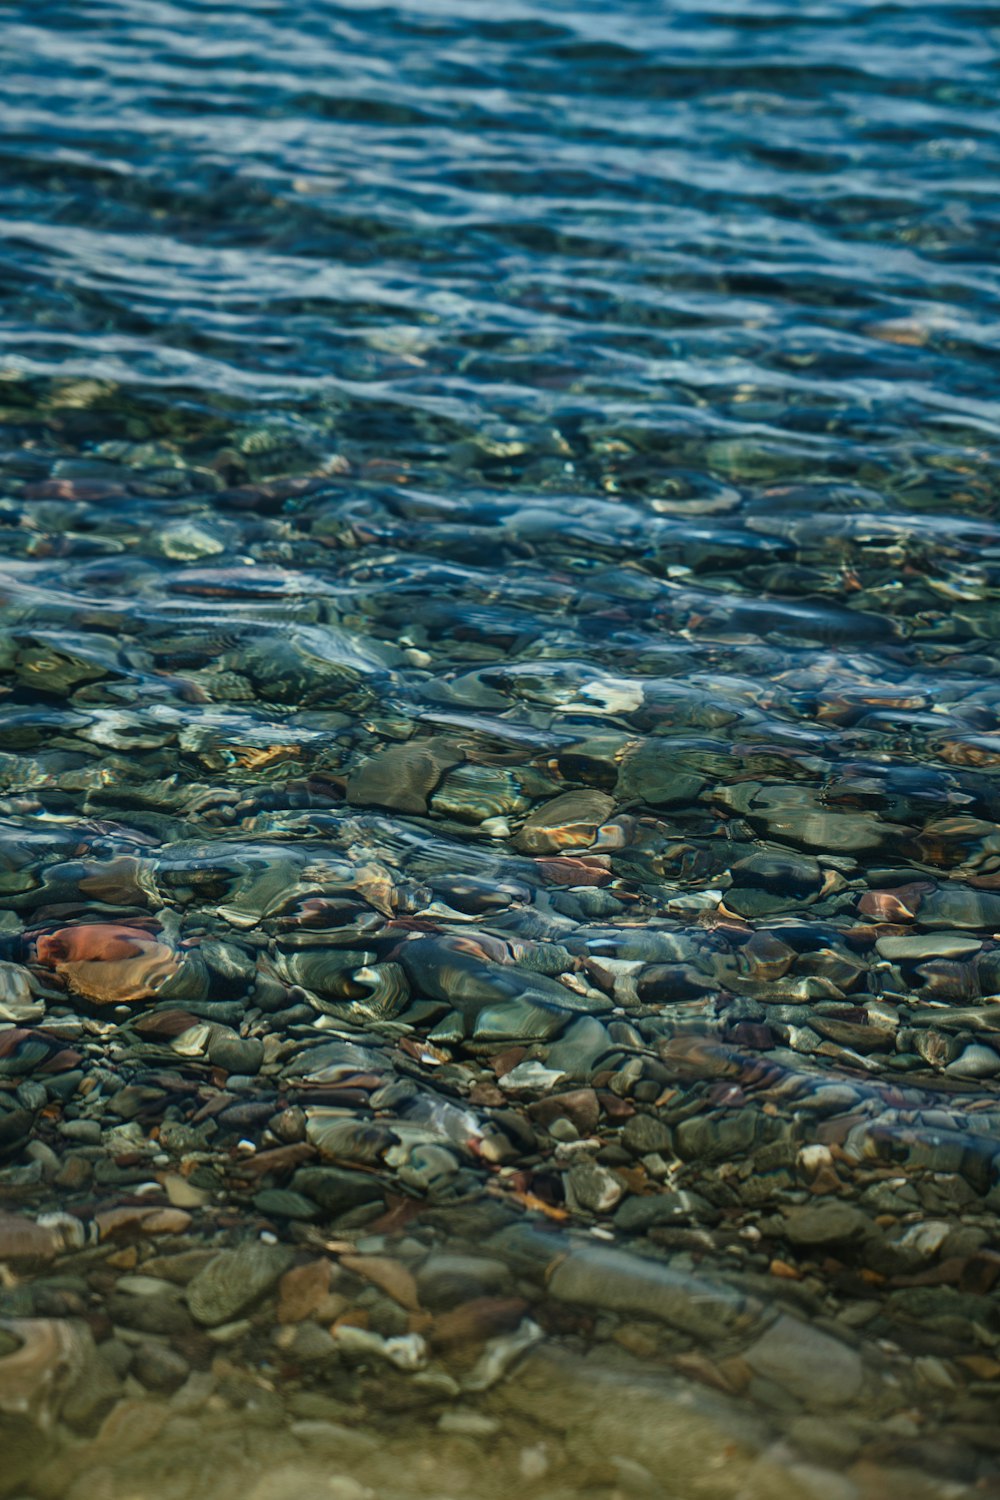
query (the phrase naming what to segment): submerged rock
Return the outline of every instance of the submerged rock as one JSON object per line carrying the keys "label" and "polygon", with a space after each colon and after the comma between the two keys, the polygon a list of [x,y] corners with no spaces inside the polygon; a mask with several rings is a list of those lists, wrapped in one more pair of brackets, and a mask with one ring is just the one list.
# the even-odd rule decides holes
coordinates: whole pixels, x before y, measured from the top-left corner
{"label": "submerged rock", "polygon": [[197,1323],[210,1327],[229,1322],[250,1308],[275,1286],[294,1259],[294,1254],[288,1246],[248,1243],[236,1249],[221,1251],[202,1268],[188,1285],[185,1295],[189,1310]]}

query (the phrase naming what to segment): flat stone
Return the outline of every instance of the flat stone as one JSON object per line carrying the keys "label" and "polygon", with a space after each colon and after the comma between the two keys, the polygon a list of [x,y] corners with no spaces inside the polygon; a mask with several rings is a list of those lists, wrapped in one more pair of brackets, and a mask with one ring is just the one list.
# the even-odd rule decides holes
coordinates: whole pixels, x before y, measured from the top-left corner
{"label": "flat stone", "polygon": [[318,1259],[288,1270],[281,1278],[277,1315],[280,1323],[296,1323],[315,1313],[329,1293],[331,1281],[331,1263],[324,1259]]}
{"label": "flat stone", "polygon": [[548,1283],[549,1294],[559,1301],[647,1318],[652,1318],[696,1336],[717,1338],[744,1320],[748,1309],[747,1300],[728,1287],[711,1283],[695,1276],[676,1272],[663,1263],[615,1249],[576,1247],[556,1267]]}
{"label": "flat stone", "polygon": [[672,1149],[672,1137],[669,1128],[661,1121],[649,1114],[638,1113],[627,1121],[621,1135],[621,1144],[634,1155],[640,1157],[651,1154],[670,1153]]}
{"label": "flat stone", "polygon": [[581,1136],[590,1135],[597,1127],[600,1117],[600,1108],[596,1092],[592,1089],[578,1089],[564,1092],[541,1099],[528,1106],[527,1113],[533,1121],[550,1128],[553,1122],[559,1119],[569,1120]]}
{"label": "flat stone", "polygon": [[337,1213],[366,1204],[380,1201],[384,1195],[384,1185],[369,1173],[331,1166],[310,1166],[297,1169],[292,1179],[290,1188],[310,1199],[326,1212]]}
{"label": "flat stone", "polygon": [[263,1042],[258,1038],[244,1038],[224,1032],[210,1041],[208,1051],[209,1058],[212,1064],[230,1074],[257,1075],[263,1060],[264,1052]]}
{"label": "flat stone", "polygon": [[53,1259],[61,1246],[59,1236],[49,1229],[39,1225],[26,1216],[0,1212],[0,1260],[27,1261],[45,1261]]}
{"label": "flat stone", "polygon": [[203,1326],[214,1327],[230,1322],[251,1307],[275,1285],[294,1259],[294,1253],[289,1247],[256,1242],[241,1246],[237,1249],[221,1251],[195,1276],[186,1289],[186,1298],[192,1317]]}
{"label": "flat stone", "polygon": [[[653,1491],[624,1483],[606,1485],[608,1492],[635,1497],[649,1495],[719,1500],[813,1500],[811,1493],[788,1478],[787,1465],[764,1452],[770,1444],[765,1426],[746,1406],[659,1368],[653,1373],[619,1349],[602,1347],[587,1357],[544,1344],[527,1356],[497,1392],[490,1411],[503,1418],[510,1411],[520,1413],[541,1430],[559,1432],[563,1446],[586,1471],[616,1470],[625,1479],[623,1459],[646,1468],[658,1481]],[[567,1496],[587,1489],[550,1483],[541,1486],[546,1496]]]}
{"label": "flat stone", "polygon": [[279,1218],[288,1218],[300,1220],[309,1220],[317,1217],[319,1210],[314,1201],[304,1195],[289,1189],[271,1188],[263,1190],[255,1195],[253,1200],[255,1208],[262,1214]]}
{"label": "flat stone", "polygon": [[916,961],[933,958],[959,958],[978,951],[982,945],[979,939],[957,932],[935,931],[937,932],[880,937],[876,942],[876,950],[880,956],[889,960]]}
{"label": "flat stone", "polygon": [[142,1345],[137,1349],[131,1365],[131,1372],[146,1389],[160,1393],[172,1394],[184,1384],[190,1373],[190,1367],[187,1361],[173,1349],[150,1341]]}
{"label": "flat stone", "polygon": [[793,1244],[805,1247],[842,1243],[861,1239],[872,1230],[871,1221],[863,1210],[845,1201],[828,1199],[824,1202],[791,1207],[785,1210],[778,1232]]}
{"label": "flat stone", "polygon": [[543,854],[568,849],[589,847],[596,839],[598,829],[614,811],[614,799],[605,793],[589,788],[565,792],[539,806],[527,817],[513,840],[515,849],[524,854]]}
{"label": "flat stone", "polygon": [[782,1315],[742,1356],[754,1371],[799,1398],[808,1407],[843,1406],[859,1397],[863,1381],[863,1364],[857,1352],[829,1335],[789,1315]]}
{"label": "flat stone", "polygon": [[984,1045],[976,1043],[969,1045],[945,1068],[944,1072],[962,1077],[978,1078],[995,1076],[1000,1070],[1000,1056],[990,1048]]}
{"label": "flat stone", "polygon": [[627,1233],[641,1233],[654,1226],[716,1222],[720,1212],[699,1195],[685,1190],[677,1191],[668,1190],[663,1192],[644,1196],[631,1196],[621,1203],[614,1216],[615,1227]]}
{"label": "flat stone", "polygon": [[509,1269],[504,1262],[492,1258],[446,1253],[434,1253],[422,1264],[416,1274],[417,1290],[421,1305],[432,1310],[442,1310],[478,1298],[503,1294],[511,1289],[511,1277]]}
{"label": "flat stone", "polygon": [[595,1162],[583,1162],[573,1167],[566,1175],[567,1198],[571,1206],[596,1214],[606,1214],[612,1212],[620,1202],[626,1191],[625,1184],[617,1174]]}

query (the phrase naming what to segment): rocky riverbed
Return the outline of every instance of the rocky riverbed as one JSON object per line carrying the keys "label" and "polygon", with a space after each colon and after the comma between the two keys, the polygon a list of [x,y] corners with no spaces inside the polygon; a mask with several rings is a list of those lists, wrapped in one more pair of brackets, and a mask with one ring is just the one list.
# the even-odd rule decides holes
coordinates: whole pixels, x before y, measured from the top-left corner
{"label": "rocky riverbed", "polygon": [[0,237],[0,1370],[0,1496],[12,1500],[510,1500],[983,1500],[1000,1492],[1000,529],[997,522],[996,15],[975,3],[898,8],[853,4],[672,6],[406,0],[405,4],[58,0],[7,8]]}

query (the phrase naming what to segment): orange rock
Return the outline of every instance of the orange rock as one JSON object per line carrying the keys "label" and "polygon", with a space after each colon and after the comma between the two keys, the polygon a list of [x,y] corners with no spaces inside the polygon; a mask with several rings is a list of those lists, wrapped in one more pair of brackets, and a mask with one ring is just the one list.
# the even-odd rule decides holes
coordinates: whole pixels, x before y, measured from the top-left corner
{"label": "orange rock", "polygon": [[801,1280],[801,1272],[795,1267],[781,1259],[775,1258],[770,1262],[769,1269],[770,1274],[776,1277],[784,1279]]}
{"label": "orange rock", "polygon": [[[726,1368],[721,1364],[717,1364],[698,1351],[691,1351],[676,1357],[673,1363],[676,1369],[708,1386],[731,1395],[739,1393],[748,1380],[740,1382],[737,1372]],[[742,1364],[742,1361],[729,1361],[733,1365]]]}
{"label": "orange rock", "polygon": [[526,1312],[528,1304],[521,1298],[487,1298],[474,1299],[440,1314],[434,1321],[430,1334],[430,1341],[434,1347],[447,1347],[470,1342],[480,1342],[516,1327]]}
{"label": "orange rock", "polygon": [[134,1269],[138,1262],[138,1251],[134,1245],[130,1245],[114,1252],[106,1257],[105,1264],[119,1270],[128,1271]]}
{"label": "orange rock", "polygon": [[626,1322],[615,1329],[611,1336],[617,1344],[639,1359],[652,1359],[659,1353],[660,1345],[655,1336],[649,1332],[647,1328],[631,1322]]}
{"label": "orange rock", "polygon": [[370,1321],[368,1311],[362,1308],[353,1308],[346,1311],[337,1317],[330,1326],[330,1333],[341,1327],[353,1327],[367,1329]]}
{"label": "orange rock", "polygon": [[280,1279],[277,1315],[279,1323],[294,1323],[304,1320],[317,1310],[329,1293],[332,1265],[327,1259],[319,1259],[291,1269]]}
{"label": "orange rock", "polygon": [[94,1221],[100,1241],[132,1233],[150,1235],[183,1233],[192,1223],[192,1215],[180,1209],[154,1207],[125,1206],[96,1214]]}
{"label": "orange rock", "polygon": [[535,859],[535,865],[541,876],[548,884],[561,886],[603,885],[612,879],[609,857],[598,855],[587,857],[560,856]]}
{"label": "orange rock", "polygon": [[53,969],[76,994],[97,1004],[131,1002],[152,997],[178,969],[180,960],[174,950],[142,928],[106,923],[62,928],[36,938],[35,949],[37,962]]}
{"label": "orange rock", "polygon": [[959,1356],[957,1362],[963,1366],[978,1379],[985,1380],[996,1380],[1000,1375],[1000,1361],[987,1354],[973,1354]]}
{"label": "orange rock", "polygon": [[343,1268],[356,1274],[378,1287],[400,1305],[408,1310],[413,1311],[420,1307],[415,1280],[411,1272],[401,1263],[388,1257],[374,1256],[342,1255],[339,1262]]}

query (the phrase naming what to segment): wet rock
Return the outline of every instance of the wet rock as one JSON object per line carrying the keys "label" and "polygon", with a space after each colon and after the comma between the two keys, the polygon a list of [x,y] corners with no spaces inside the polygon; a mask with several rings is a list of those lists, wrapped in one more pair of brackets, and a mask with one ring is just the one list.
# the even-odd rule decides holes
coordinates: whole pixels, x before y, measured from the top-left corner
{"label": "wet rock", "polygon": [[782,1315],[765,1333],[746,1350],[743,1357],[755,1372],[776,1384],[813,1408],[844,1406],[856,1400],[860,1394],[863,1381],[863,1365],[858,1352],[827,1334],[788,1315]]}
{"label": "wet rock", "polygon": [[692,805],[705,785],[704,778],[692,773],[678,763],[676,750],[669,739],[651,739],[642,743],[623,762],[618,774],[616,793],[620,800],[638,799],[657,807],[683,807]]}
{"label": "wet rock", "polygon": [[554,1121],[564,1119],[571,1122],[580,1136],[590,1135],[597,1127],[601,1114],[596,1092],[592,1089],[578,1089],[548,1096],[529,1105],[527,1113],[533,1121],[550,1129]]}
{"label": "wet rock", "polygon": [[581,1017],[570,1025],[561,1038],[549,1047],[546,1059],[546,1066],[563,1074],[567,1081],[575,1080],[586,1081],[594,1072],[599,1062],[611,1049],[612,1044],[606,1027],[593,1017]]}
{"label": "wet rock", "polygon": [[635,1156],[640,1157],[650,1154],[670,1154],[672,1150],[672,1137],[669,1128],[654,1116],[640,1112],[631,1117],[626,1123],[620,1137],[622,1145]]}
{"label": "wet rock", "polygon": [[330,1291],[332,1268],[330,1262],[322,1258],[290,1269],[280,1278],[277,1316],[280,1323],[294,1323],[314,1314],[328,1296]]}
{"label": "wet rock", "polygon": [[113,1406],[122,1393],[121,1379],[112,1361],[105,1357],[104,1350],[100,1348],[89,1352],[79,1373],[63,1399],[60,1414],[63,1421],[78,1431],[92,1431]]}
{"label": "wet rock", "polygon": [[546,854],[574,848],[587,848],[595,843],[599,827],[613,814],[615,803],[610,795],[591,789],[580,791],[566,792],[536,808],[523,823],[513,842],[516,849],[523,854]]}
{"label": "wet rock", "polygon": [[337,1341],[331,1333],[316,1322],[307,1320],[279,1330],[276,1340],[281,1351],[297,1362],[309,1364],[321,1364],[340,1359],[340,1351]]}
{"label": "wet rock", "polygon": [[625,1183],[612,1171],[594,1162],[575,1165],[565,1176],[566,1191],[568,1206],[599,1215],[611,1213],[620,1202],[626,1191]]}
{"label": "wet rock", "polygon": [[242,1038],[230,1033],[223,1032],[210,1040],[208,1050],[209,1058],[213,1065],[222,1069],[227,1073],[251,1076],[258,1074],[264,1055],[263,1042],[258,1038]]}
{"label": "wet rock", "polygon": [[765,1126],[755,1110],[745,1108],[714,1118],[694,1117],[683,1120],[674,1129],[673,1136],[676,1153],[686,1160],[732,1158],[744,1153],[752,1148]]}
{"label": "wet rock", "polygon": [[[789,1480],[783,1464],[763,1454],[766,1441],[762,1428],[732,1402],[689,1381],[676,1380],[660,1369],[653,1373],[604,1349],[589,1358],[543,1345],[529,1354],[498,1393],[491,1410],[513,1410],[533,1423],[562,1434],[565,1448],[583,1464],[585,1473],[609,1472],[615,1494],[643,1494],[623,1481],[636,1472],[618,1465],[620,1457],[647,1470],[661,1482],[655,1493],[682,1496],[704,1495],[705,1500],[722,1500],[737,1493],[749,1500],[806,1500],[810,1492]],[[716,1477],[706,1464],[706,1454],[726,1454],[724,1467]],[[547,1485],[544,1492],[568,1496],[567,1491]]]}
{"label": "wet rock", "polygon": [[556,1300],[653,1319],[699,1337],[715,1337],[745,1322],[748,1306],[746,1300],[730,1288],[672,1271],[669,1267],[619,1250],[576,1247],[555,1267],[548,1284],[549,1293]]}
{"label": "wet rock", "polygon": [[780,1219],[770,1220],[760,1226],[763,1232],[779,1234],[794,1245],[807,1248],[856,1242],[871,1232],[872,1224],[865,1212],[847,1201],[827,1199],[815,1204],[797,1205],[784,1209]]}
{"label": "wet rock", "polygon": [[366,761],[351,774],[347,786],[347,801],[356,806],[372,805],[418,814],[426,812],[428,799],[447,770],[462,760],[462,753],[445,738],[432,738],[427,740],[388,747]]}
{"label": "wet rock", "polygon": [[168,944],[160,942],[144,929],[109,923],[67,927],[39,936],[35,945],[38,962],[52,969],[77,995],[96,1004],[129,1003],[150,998],[178,971],[180,960]]}
{"label": "wet rock", "polygon": [[293,1252],[286,1246],[258,1243],[245,1244],[238,1249],[221,1251],[195,1276],[186,1289],[186,1302],[195,1321],[205,1326],[214,1327],[232,1320],[250,1308],[276,1284],[293,1260]]}
{"label": "wet rock", "polygon": [[0,1259],[15,1262],[38,1263],[52,1260],[63,1247],[63,1240],[58,1232],[38,1224],[32,1219],[22,1215],[0,1212]]}
{"label": "wet rock", "polygon": [[1000,1055],[990,1047],[977,1043],[973,1043],[966,1046],[955,1059],[947,1064],[945,1071],[960,1077],[975,1078],[988,1078],[1000,1073]]}
{"label": "wet rock", "polygon": [[84,1325],[66,1320],[21,1318],[0,1319],[0,1332],[15,1344],[0,1356],[0,1414],[28,1417],[43,1428],[49,1426],[66,1391],[78,1380],[94,1353],[93,1337]]}
{"label": "wet rock", "polygon": [[527,1301],[518,1297],[485,1297],[475,1299],[444,1310],[435,1317],[429,1336],[433,1348],[449,1348],[470,1343],[479,1343],[517,1329],[528,1309]]}
{"label": "wet rock", "polygon": [[157,1343],[149,1342],[140,1346],[136,1351],[132,1361],[131,1372],[147,1390],[160,1394],[171,1394],[182,1387],[190,1374],[190,1366],[185,1358],[174,1349]]}
{"label": "wet rock", "polygon": [[957,932],[935,932],[923,934],[909,934],[901,936],[887,936],[876,939],[876,951],[885,959],[912,962],[933,958],[955,959],[977,952],[981,946],[980,940]]}
{"label": "wet rock", "polygon": [[263,1215],[296,1220],[308,1220],[316,1218],[319,1212],[317,1204],[305,1195],[288,1189],[270,1188],[255,1194],[253,1200],[255,1208]]}
{"label": "wet rock", "polygon": [[719,1211],[701,1195],[688,1190],[670,1190],[639,1197],[630,1197],[621,1203],[614,1216],[615,1227],[626,1233],[642,1233],[655,1226],[670,1225],[687,1225],[699,1223],[714,1223],[719,1217]]}
{"label": "wet rock", "polygon": [[117,1290],[107,1298],[107,1310],[115,1323],[140,1332],[176,1336],[187,1334],[192,1328],[191,1315],[184,1303],[182,1290],[167,1283],[159,1283],[150,1278],[152,1286],[136,1288],[133,1283],[148,1278],[125,1278],[119,1281]]}
{"label": "wet rock", "polygon": [[425,1260],[416,1272],[416,1287],[421,1305],[433,1311],[447,1309],[479,1298],[506,1295],[511,1286],[510,1270],[504,1262],[493,1258],[442,1252],[435,1252]]}

